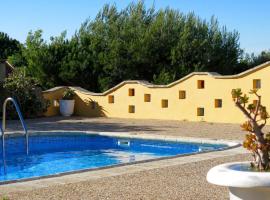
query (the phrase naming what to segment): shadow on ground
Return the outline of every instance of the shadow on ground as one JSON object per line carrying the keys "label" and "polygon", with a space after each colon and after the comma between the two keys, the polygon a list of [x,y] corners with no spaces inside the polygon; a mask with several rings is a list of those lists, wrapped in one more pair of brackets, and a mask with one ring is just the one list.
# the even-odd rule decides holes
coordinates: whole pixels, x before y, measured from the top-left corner
{"label": "shadow on ground", "polygon": [[[135,125],[126,121],[124,123],[112,121],[112,122],[106,118],[91,118],[73,117],[69,118],[57,117],[53,117],[49,118],[42,118],[36,119],[26,120],[26,122],[30,131],[51,131],[56,130],[79,131],[87,131],[92,130],[90,131],[105,132],[139,132],[158,131],[160,130],[152,126],[144,125]],[[21,126],[19,122],[15,120],[11,120],[7,122],[7,127],[8,131],[21,131]]]}
{"label": "shadow on ground", "polygon": [[[173,120],[165,120],[143,119],[129,119],[113,118],[99,117],[93,118],[79,117],[73,116],[75,117],[50,117],[44,118],[30,119],[26,120],[26,122],[30,131],[60,131],[58,130],[67,131],[83,131],[106,132],[123,132],[152,134],[165,135],[181,136],[188,137],[205,138],[218,139],[243,140],[245,136],[245,134],[241,129],[239,124],[219,123],[197,122]],[[21,131],[22,129],[19,121],[11,120],[7,122],[7,127],[8,131],[15,132]],[[266,131],[270,131],[270,126],[265,127]]]}

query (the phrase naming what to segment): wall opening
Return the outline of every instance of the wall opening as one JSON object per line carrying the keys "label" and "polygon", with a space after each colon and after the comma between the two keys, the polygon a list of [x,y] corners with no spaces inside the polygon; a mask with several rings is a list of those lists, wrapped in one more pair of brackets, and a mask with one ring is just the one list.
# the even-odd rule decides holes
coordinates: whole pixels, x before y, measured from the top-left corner
{"label": "wall opening", "polygon": [[215,99],[215,108],[221,108],[222,106],[222,99]]}
{"label": "wall opening", "polygon": [[186,91],[182,90],[180,90],[179,93],[179,99],[185,99],[186,97]]}
{"label": "wall opening", "polygon": [[144,94],[144,102],[151,102],[151,95],[149,94]]}
{"label": "wall opening", "polygon": [[258,101],[258,100],[253,100],[253,104],[256,108]]}
{"label": "wall opening", "polygon": [[135,113],[135,106],[133,105],[129,105],[128,108],[128,112],[131,113]]}
{"label": "wall opening", "polygon": [[257,89],[261,88],[261,80],[259,79],[253,79],[253,89]]}
{"label": "wall opening", "polygon": [[204,116],[204,108],[200,107],[198,107],[197,110],[197,116]]}
{"label": "wall opening", "polygon": [[114,103],[114,95],[109,95],[108,98],[108,103],[110,103],[110,104]]}
{"label": "wall opening", "polygon": [[133,88],[129,88],[128,93],[129,96],[135,96],[135,89]]}
{"label": "wall opening", "polygon": [[168,108],[168,100],[166,99],[162,99],[161,102],[161,107],[164,108]]}
{"label": "wall opening", "polygon": [[96,107],[96,102],[95,101],[91,101],[91,109],[95,109]]}
{"label": "wall opening", "polygon": [[204,89],[205,87],[205,81],[203,80],[197,80],[197,88],[200,89]]}

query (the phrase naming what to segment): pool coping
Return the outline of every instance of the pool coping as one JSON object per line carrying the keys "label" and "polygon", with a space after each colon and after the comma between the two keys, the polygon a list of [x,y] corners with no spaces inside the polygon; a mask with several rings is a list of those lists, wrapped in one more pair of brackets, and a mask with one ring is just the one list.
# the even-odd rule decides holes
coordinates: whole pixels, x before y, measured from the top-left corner
{"label": "pool coping", "polygon": [[[27,190],[37,188],[36,182],[40,182],[41,185],[53,185],[49,182],[55,183],[54,179],[57,179],[56,184],[63,184],[73,182],[78,179],[78,176],[80,181],[84,181],[89,180],[89,172],[93,177],[100,178],[104,177],[101,173],[98,177],[94,174],[101,172],[105,170],[107,174],[116,175],[121,175],[118,173],[113,173],[114,169],[129,168],[147,169],[154,169],[156,164],[160,167],[165,167],[172,166],[169,164],[176,164],[179,159],[182,160],[180,164],[188,163],[191,159],[193,163],[194,162],[213,158],[221,156],[233,155],[243,153],[240,143],[237,141],[225,140],[221,140],[205,138],[198,138],[188,137],[160,135],[148,134],[140,134],[125,132],[106,132],[84,131],[65,131],[61,130],[57,131],[35,131],[29,134],[45,134],[49,132],[54,133],[72,134],[77,133],[82,133],[98,135],[113,137],[124,138],[131,138],[153,140],[157,140],[183,142],[207,143],[210,144],[225,144],[229,146],[221,149],[204,151],[200,152],[179,155],[145,160],[119,164],[97,168],[79,170],[39,177],[35,177],[8,181],[4,181],[0,182],[0,187],[2,191],[3,188],[17,191],[22,189]],[[17,188],[17,186],[23,184],[23,186],[21,189]],[[26,187],[26,185],[30,185],[30,187]],[[71,180],[73,176],[74,181]],[[149,165],[146,167],[143,165]]]}
{"label": "pool coping", "polygon": [[[84,133],[88,134],[104,136],[122,138],[140,139],[151,140],[169,141],[176,142],[190,142],[199,143],[218,144],[222,144],[227,145],[230,147],[236,147],[240,145],[241,145],[241,141],[235,140],[214,139],[210,138],[206,138],[186,137],[182,136],[162,135],[151,134],[128,132],[111,132],[89,131],[80,131],[58,130],[54,130],[52,131],[29,131],[30,136],[31,135],[36,135],[40,134],[40,135],[44,134],[44,135],[49,133],[70,134],[77,134]],[[19,131],[15,133],[13,132],[5,132],[5,135],[9,137],[18,136],[24,135],[24,132]]]}

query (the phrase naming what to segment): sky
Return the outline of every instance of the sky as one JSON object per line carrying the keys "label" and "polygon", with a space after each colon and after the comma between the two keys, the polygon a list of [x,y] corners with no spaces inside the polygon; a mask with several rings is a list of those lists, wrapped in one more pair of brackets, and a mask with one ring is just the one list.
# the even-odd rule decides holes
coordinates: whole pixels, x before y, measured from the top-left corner
{"label": "sky", "polygon": [[[80,26],[87,18],[94,19],[99,10],[107,3],[116,5],[119,9],[124,8],[133,1],[127,0],[0,0],[0,5],[1,9],[0,13],[0,31],[6,33],[11,37],[16,39],[24,43],[27,35],[30,30],[34,31],[42,28],[44,37],[47,41],[51,36],[56,36],[65,30],[67,31],[67,36],[71,37]],[[237,30],[240,34],[240,46],[248,53],[253,53],[257,54],[264,50],[270,50],[270,28],[269,24],[270,14],[270,0],[144,0],[147,7],[154,5],[156,9],[164,8],[168,7],[179,10],[185,13],[193,12],[202,18],[208,20],[214,15],[222,26],[225,25],[229,31]]]}

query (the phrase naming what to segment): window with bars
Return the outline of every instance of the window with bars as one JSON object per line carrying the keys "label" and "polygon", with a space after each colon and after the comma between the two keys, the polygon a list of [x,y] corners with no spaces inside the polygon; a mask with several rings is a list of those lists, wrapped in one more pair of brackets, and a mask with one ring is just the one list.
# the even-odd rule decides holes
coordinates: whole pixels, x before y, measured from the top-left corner
{"label": "window with bars", "polygon": [[185,99],[186,97],[186,91],[182,90],[180,90],[179,93],[179,99]]}
{"label": "window with bars", "polygon": [[260,89],[261,87],[261,80],[259,79],[253,79],[253,89]]}
{"label": "window with bars", "polygon": [[166,99],[162,99],[161,102],[161,107],[164,108],[168,108],[168,100]]}
{"label": "window with bars", "polygon": [[108,98],[108,103],[113,104],[114,102],[114,95],[109,95]]}
{"label": "window with bars", "polygon": [[205,112],[204,114],[204,108],[202,107],[198,107],[197,110],[197,116],[204,116]]}
{"label": "window with bars", "polygon": [[151,95],[149,94],[144,94],[144,102],[151,102]]}
{"label": "window with bars", "polygon": [[135,113],[135,106],[133,105],[129,105],[128,110],[129,113]]}
{"label": "window with bars", "polygon": [[197,83],[197,88],[200,89],[204,89],[205,87],[205,81],[203,80],[198,80]]}
{"label": "window with bars", "polygon": [[135,89],[133,88],[129,88],[128,93],[129,96],[135,96]]}
{"label": "window with bars", "polygon": [[221,108],[222,106],[222,99],[215,99],[215,108]]}

